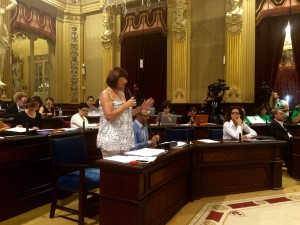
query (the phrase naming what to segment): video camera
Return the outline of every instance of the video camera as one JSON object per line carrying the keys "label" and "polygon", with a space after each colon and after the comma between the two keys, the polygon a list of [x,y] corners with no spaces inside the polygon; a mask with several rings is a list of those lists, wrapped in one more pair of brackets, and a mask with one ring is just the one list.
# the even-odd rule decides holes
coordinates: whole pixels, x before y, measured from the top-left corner
{"label": "video camera", "polygon": [[208,86],[208,91],[213,93],[216,98],[221,91],[229,90],[229,86],[226,86],[225,80],[221,79],[218,79],[218,83],[214,83]]}
{"label": "video camera", "polygon": [[272,94],[273,90],[273,88],[272,88],[265,83],[267,82],[262,82],[262,86],[260,87],[259,88],[263,95],[263,96],[268,97]]}

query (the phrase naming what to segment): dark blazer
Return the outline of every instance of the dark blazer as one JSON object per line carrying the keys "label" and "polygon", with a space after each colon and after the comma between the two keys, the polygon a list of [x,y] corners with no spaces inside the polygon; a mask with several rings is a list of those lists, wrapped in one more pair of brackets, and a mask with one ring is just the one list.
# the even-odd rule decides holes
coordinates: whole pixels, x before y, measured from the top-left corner
{"label": "dark blazer", "polygon": [[18,112],[18,107],[16,103],[13,103],[8,106],[7,107],[4,113],[4,117],[7,118],[13,118]]}
{"label": "dark blazer", "polygon": [[288,134],[288,130],[287,130],[279,124],[276,120],[272,120],[270,124],[270,129],[272,136],[279,140],[284,140],[290,142],[290,139]]}

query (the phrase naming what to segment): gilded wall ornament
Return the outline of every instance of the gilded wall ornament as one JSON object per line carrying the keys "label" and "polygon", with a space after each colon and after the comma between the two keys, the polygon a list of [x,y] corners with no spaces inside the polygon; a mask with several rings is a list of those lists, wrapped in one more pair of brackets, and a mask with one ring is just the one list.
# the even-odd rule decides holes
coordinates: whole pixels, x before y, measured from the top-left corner
{"label": "gilded wall ornament", "polygon": [[79,67],[78,69],[79,61],[79,34],[78,27],[74,26],[73,25],[70,29],[70,41],[69,39],[70,45],[70,94],[71,102],[78,102],[79,96],[78,97],[79,92],[78,88],[79,78],[78,76],[79,72]]}
{"label": "gilded wall ornament", "polygon": [[240,96],[240,90],[239,90],[235,88],[230,88],[229,92],[228,93],[228,97],[234,97],[239,98]]}
{"label": "gilded wall ornament", "polygon": [[179,99],[178,98],[184,99],[184,93],[183,89],[179,88],[175,91],[175,99]]}
{"label": "gilded wall ornament", "polygon": [[103,32],[103,34],[101,36],[102,41],[102,45],[105,50],[110,50],[112,47],[112,22],[111,15],[108,13],[106,13],[104,19],[103,25],[105,29]]}
{"label": "gilded wall ornament", "polygon": [[242,17],[243,11],[242,4],[242,0],[227,0],[227,8],[228,8],[226,16],[226,24],[227,32],[231,35],[237,35],[241,32],[242,28]]}
{"label": "gilded wall ornament", "polygon": [[173,18],[172,31],[172,35],[175,40],[175,41],[180,42],[184,41],[186,37],[186,15],[186,8],[184,4],[180,1],[177,0],[176,4]]}

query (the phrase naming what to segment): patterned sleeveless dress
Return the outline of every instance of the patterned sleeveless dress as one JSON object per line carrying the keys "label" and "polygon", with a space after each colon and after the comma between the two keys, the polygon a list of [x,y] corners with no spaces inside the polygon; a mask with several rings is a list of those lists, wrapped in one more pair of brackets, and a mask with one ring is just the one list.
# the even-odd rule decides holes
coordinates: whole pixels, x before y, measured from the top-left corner
{"label": "patterned sleeveless dress", "polygon": [[[97,147],[101,149],[103,157],[106,157],[121,154],[128,151],[134,146],[134,140],[133,123],[131,111],[131,107],[126,109],[119,117],[113,120],[109,121],[105,118],[102,107],[101,101],[99,99],[100,107],[99,105],[100,116],[100,120],[99,129],[97,137]],[[114,109],[119,108],[126,101],[112,101]],[[120,94],[124,95],[124,93],[120,91]],[[111,93],[108,91],[111,97],[112,97]]]}

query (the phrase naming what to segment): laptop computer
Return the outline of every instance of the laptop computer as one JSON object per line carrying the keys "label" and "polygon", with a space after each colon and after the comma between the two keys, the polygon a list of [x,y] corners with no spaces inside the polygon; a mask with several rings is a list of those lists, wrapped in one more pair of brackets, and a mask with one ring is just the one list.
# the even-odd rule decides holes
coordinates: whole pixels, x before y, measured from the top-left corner
{"label": "laptop computer", "polygon": [[149,114],[149,116],[154,116],[155,114],[155,107],[150,107],[148,108]]}
{"label": "laptop computer", "polygon": [[88,111],[88,115],[86,116],[92,117],[96,117],[100,116],[99,109],[97,108],[89,108]]}
{"label": "laptop computer", "polygon": [[161,123],[159,124],[164,125],[168,125],[168,126],[172,125],[176,125],[177,121],[177,119],[178,115],[162,115],[161,118]]}
{"label": "laptop computer", "polygon": [[195,125],[206,126],[208,122],[209,116],[208,114],[197,114],[195,117],[194,123]]}
{"label": "laptop computer", "polygon": [[266,122],[258,116],[247,116],[247,118],[250,122],[252,124],[265,124]]}

